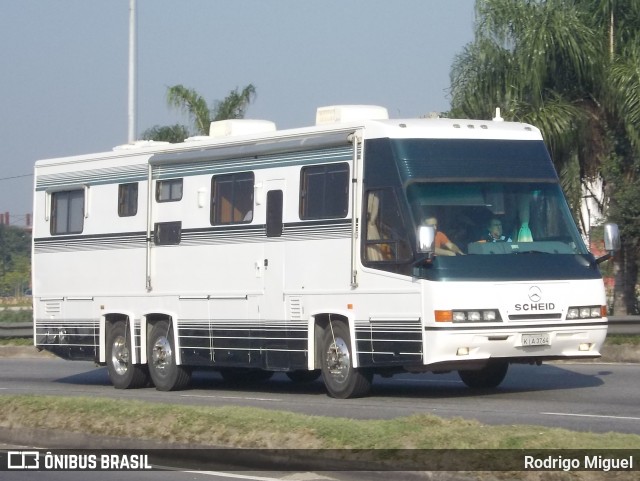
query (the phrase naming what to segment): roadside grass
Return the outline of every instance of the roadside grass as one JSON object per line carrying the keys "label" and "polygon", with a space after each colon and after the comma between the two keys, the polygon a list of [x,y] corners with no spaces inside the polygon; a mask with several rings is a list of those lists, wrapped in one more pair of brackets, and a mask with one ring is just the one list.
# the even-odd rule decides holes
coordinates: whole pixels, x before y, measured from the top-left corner
{"label": "roadside grass", "polygon": [[29,338],[0,338],[0,346],[33,346],[33,340],[30,336]]}
{"label": "roadside grass", "polygon": [[32,309],[22,309],[18,310],[8,309],[0,309],[0,323],[14,323],[33,322]]}
{"label": "roadside grass", "polygon": [[640,335],[634,335],[612,334],[608,334],[605,341],[605,345],[632,345],[636,346],[640,345]]}
{"label": "roadside grass", "polygon": [[640,435],[612,433],[599,434],[523,425],[491,426],[460,418],[446,419],[431,415],[420,414],[388,420],[361,420],[305,415],[259,408],[182,406],[157,403],[99,398],[57,397],[23,395],[19,396],[0,396],[0,427],[15,429],[28,428],[51,429],[95,435],[149,440],[166,443],[238,448],[331,449],[617,449],[640,449]]}

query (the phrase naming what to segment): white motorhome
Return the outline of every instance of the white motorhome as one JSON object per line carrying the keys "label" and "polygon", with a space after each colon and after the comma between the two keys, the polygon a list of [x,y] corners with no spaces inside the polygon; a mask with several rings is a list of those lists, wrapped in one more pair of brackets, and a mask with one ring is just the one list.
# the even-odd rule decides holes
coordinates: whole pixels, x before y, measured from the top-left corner
{"label": "white motorhome", "polygon": [[[598,358],[607,330],[605,293],[597,262],[585,246],[573,220],[539,130],[530,125],[497,121],[434,119],[388,120],[386,109],[373,106],[334,106],[318,109],[316,126],[279,131],[268,121],[232,120],[213,123],[210,136],[194,138],[179,144],[140,143],[104,153],[39,161],[35,167],[33,258],[34,344],[67,359],[93,360],[106,366],[115,388],[141,387],[152,381],[159,390],[183,389],[196,369],[217,369],[226,379],[261,380],[280,370],[297,383],[322,377],[330,396],[345,398],[366,395],[374,374],[457,370],[468,387],[494,387],[503,382],[509,363],[540,363],[545,360]],[[499,238],[488,237],[488,229],[501,223]]]}

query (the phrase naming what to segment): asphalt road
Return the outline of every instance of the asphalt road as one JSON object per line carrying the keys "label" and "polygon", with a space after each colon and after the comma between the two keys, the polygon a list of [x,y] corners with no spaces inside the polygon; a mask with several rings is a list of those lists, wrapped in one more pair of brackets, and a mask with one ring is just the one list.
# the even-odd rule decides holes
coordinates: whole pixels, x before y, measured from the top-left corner
{"label": "asphalt road", "polygon": [[106,369],[87,362],[73,362],[50,358],[2,358],[0,362],[0,394],[29,394],[103,397],[144,400],[176,404],[222,406],[226,405],[251,406],[317,415],[363,419],[388,419],[420,413],[434,414],[443,417],[463,417],[494,425],[513,425],[524,424],[566,428],[578,431],[631,433],[640,434],[640,364],[567,363],[545,364],[541,366],[512,365],[503,384],[496,390],[476,393],[464,386],[455,373],[443,374],[406,374],[387,379],[376,376],[371,396],[361,399],[339,400],[328,397],[320,380],[306,385],[296,385],[279,373],[267,382],[243,388],[226,384],[218,374],[213,372],[196,372],[190,389],[178,392],[160,392],[152,388],[133,390],[116,390],[110,385]]}

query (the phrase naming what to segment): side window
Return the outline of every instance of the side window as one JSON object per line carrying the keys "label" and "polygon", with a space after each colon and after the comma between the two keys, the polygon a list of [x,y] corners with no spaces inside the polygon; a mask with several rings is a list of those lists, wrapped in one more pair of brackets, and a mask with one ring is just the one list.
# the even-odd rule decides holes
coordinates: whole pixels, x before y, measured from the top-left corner
{"label": "side window", "polygon": [[156,202],[168,202],[181,201],[183,194],[183,178],[178,179],[160,180],[156,181]]}
{"label": "side window", "polygon": [[50,231],[52,235],[81,233],[84,227],[85,193],[84,189],[79,189],[75,190],[54,192],[51,195],[51,218]]}
{"label": "side window", "polygon": [[221,175],[212,177],[212,194],[211,217],[210,221],[212,225],[220,225],[238,223],[250,223],[253,219],[254,172],[238,173]]}
{"label": "side window", "polygon": [[266,233],[267,237],[278,237],[282,236],[283,230],[283,190],[271,190],[267,192],[266,219]]}
{"label": "side window", "polygon": [[155,223],[154,228],[154,243],[157,245],[176,245],[180,244],[181,238],[181,221],[176,221],[172,222],[165,222]]}
{"label": "side window", "polygon": [[121,217],[135,216],[137,214],[138,204],[138,183],[128,183],[118,185],[118,215]]}
{"label": "side window", "polygon": [[337,164],[333,164],[305,167],[301,171],[300,206],[299,216],[302,220],[313,219],[342,218],[347,217],[349,201],[349,166],[346,162]]}
{"label": "side window", "polygon": [[390,262],[400,262],[409,260],[411,253],[406,231],[395,194],[392,189],[381,189],[368,192],[366,198],[366,226],[363,239],[363,255],[365,263]]}

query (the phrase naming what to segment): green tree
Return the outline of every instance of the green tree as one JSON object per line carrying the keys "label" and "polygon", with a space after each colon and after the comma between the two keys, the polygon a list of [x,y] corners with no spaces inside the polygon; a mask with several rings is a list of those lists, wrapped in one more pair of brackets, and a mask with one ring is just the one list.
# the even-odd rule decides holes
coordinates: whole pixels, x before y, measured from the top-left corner
{"label": "green tree", "polygon": [[145,140],[151,140],[168,142],[173,143],[179,143],[184,141],[190,135],[188,130],[184,125],[178,124],[171,126],[161,126],[157,125],[148,129],[143,132],[142,137]]}
{"label": "green tree", "polygon": [[20,296],[25,289],[29,286],[30,280],[30,253],[31,237],[28,231],[15,227],[0,225],[0,296]]}
{"label": "green tree", "polygon": [[532,123],[541,129],[574,211],[578,209],[582,195],[582,185],[600,176],[605,179],[610,218],[620,223],[624,237],[621,255],[617,258],[616,313],[626,313],[636,305],[633,290],[637,280],[638,234],[640,230],[640,203],[635,202],[640,164],[640,86],[639,61],[640,2],[630,0],[477,0],[475,40],[457,57],[451,72],[452,116],[491,118],[494,107],[501,107],[504,118]]}
{"label": "green tree", "polygon": [[168,88],[167,93],[167,102],[170,107],[177,109],[188,115],[193,126],[193,130],[179,124],[172,126],[155,126],[143,132],[142,138],[146,140],[153,140],[174,142],[181,142],[190,135],[208,135],[211,121],[244,118],[248,106],[255,99],[256,90],[252,83],[241,89],[237,88],[233,90],[221,101],[215,100],[210,107],[205,98],[196,91],[179,84]]}

